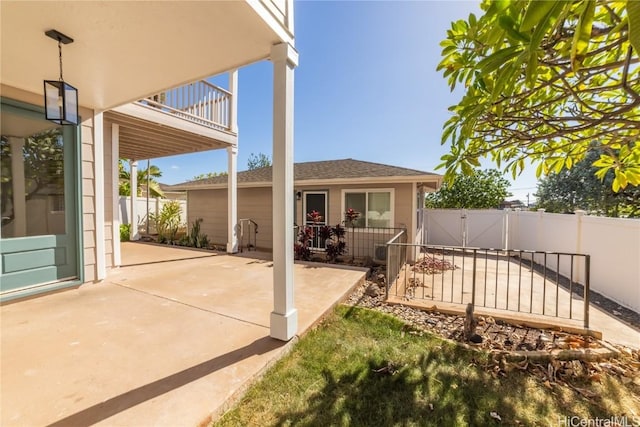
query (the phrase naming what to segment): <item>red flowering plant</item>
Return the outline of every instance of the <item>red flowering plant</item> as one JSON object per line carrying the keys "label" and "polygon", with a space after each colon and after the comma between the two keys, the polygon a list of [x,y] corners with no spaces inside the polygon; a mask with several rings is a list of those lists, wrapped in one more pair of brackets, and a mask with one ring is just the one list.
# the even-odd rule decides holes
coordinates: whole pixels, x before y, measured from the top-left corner
{"label": "red flowering plant", "polygon": [[346,252],[346,244],[344,240],[344,237],[346,233],[345,228],[339,224],[333,227],[329,226],[323,226],[319,228],[318,235],[325,243],[325,251],[328,262],[336,262],[338,257]]}
{"label": "red flowering plant", "polygon": [[315,225],[316,225],[323,221],[323,216],[321,216],[319,212],[315,210],[313,210],[309,213],[307,213],[307,218]]}
{"label": "red flowering plant", "polygon": [[345,213],[345,225],[354,227],[355,223],[360,216],[360,212],[356,211],[352,208],[348,208],[346,212]]}
{"label": "red flowering plant", "polygon": [[317,233],[317,236],[320,242],[324,242],[324,248],[328,262],[335,262],[340,255],[346,253],[346,244],[344,240],[346,232],[344,228],[339,224],[333,227],[319,224],[323,221],[323,217],[318,211],[314,210],[306,215],[307,217],[314,225],[301,227],[298,233],[298,238],[294,248],[296,260],[310,260],[312,253],[310,247]]}
{"label": "red flowering plant", "polygon": [[300,228],[298,235],[297,241],[294,246],[294,258],[297,260],[303,260],[308,261],[311,257],[311,251],[309,247],[309,243],[313,240],[314,234],[313,227],[305,226]]}
{"label": "red flowering plant", "polygon": [[[313,226],[303,226],[299,228],[297,240],[294,246],[294,258],[298,260],[310,261],[312,253],[310,247],[315,235]],[[307,214],[307,218],[312,222],[314,226],[321,222],[323,218],[318,211],[314,210]]]}

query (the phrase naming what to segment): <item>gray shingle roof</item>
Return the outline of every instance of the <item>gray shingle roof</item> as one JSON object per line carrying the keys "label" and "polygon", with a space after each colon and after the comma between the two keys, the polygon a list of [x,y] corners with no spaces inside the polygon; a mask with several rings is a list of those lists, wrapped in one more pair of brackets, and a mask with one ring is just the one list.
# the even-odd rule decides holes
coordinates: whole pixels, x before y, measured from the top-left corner
{"label": "gray shingle roof", "polygon": [[[383,178],[396,177],[400,178],[432,176],[436,179],[439,175],[435,173],[376,163],[351,159],[335,160],[294,163],[294,182],[299,183],[305,181],[317,180],[363,178]],[[237,176],[238,184],[249,183],[266,183],[272,181],[272,167],[264,167],[252,170],[238,172]],[[190,181],[172,186],[173,189],[194,189],[200,187],[223,185],[227,183],[227,176],[223,175],[194,181]]]}

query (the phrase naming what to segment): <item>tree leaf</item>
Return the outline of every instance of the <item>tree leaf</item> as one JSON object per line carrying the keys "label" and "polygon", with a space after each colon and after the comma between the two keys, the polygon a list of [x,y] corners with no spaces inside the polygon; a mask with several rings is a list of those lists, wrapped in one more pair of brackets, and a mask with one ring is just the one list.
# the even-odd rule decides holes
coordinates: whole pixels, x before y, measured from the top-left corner
{"label": "tree leaf", "polygon": [[577,71],[580,67],[588,50],[592,29],[595,10],[595,0],[585,0],[584,2],[574,34],[571,51],[571,62],[573,71]]}
{"label": "tree leaf", "polygon": [[627,0],[627,9],[629,25],[629,40],[635,51],[637,55],[640,55],[640,1],[634,0]]}
{"label": "tree leaf", "polygon": [[519,46],[513,46],[498,51],[480,61],[477,65],[477,67],[481,72],[484,75],[488,74],[492,72],[497,69],[506,62],[516,56],[521,52],[523,48]]}
{"label": "tree leaf", "polygon": [[543,19],[553,7],[556,2],[554,1],[530,1],[526,10],[522,21],[520,25],[520,32],[530,31],[535,25],[540,23]]}
{"label": "tree leaf", "polygon": [[505,31],[507,36],[511,38],[512,40],[527,43],[530,41],[530,37],[527,35],[518,31],[516,28],[516,22],[510,16],[506,15],[501,15],[498,20],[499,24]]}

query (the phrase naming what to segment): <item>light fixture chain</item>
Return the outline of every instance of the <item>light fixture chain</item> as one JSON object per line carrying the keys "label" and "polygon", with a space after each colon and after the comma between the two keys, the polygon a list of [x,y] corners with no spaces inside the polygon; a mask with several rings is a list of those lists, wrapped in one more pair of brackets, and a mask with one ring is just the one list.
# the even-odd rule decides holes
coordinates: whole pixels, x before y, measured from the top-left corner
{"label": "light fixture chain", "polygon": [[62,57],[62,53],[61,42],[59,38],[58,40],[59,56],[60,74],[60,80],[62,83],[63,79],[63,72]]}

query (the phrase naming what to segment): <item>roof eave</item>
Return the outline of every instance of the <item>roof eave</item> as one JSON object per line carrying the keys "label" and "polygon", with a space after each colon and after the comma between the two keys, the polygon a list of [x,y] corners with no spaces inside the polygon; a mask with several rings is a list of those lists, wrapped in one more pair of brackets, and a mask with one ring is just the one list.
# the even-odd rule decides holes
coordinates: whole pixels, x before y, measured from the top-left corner
{"label": "roof eave", "polygon": [[[441,175],[432,174],[434,175],[397,176],[391,177],[370,177],[348,178],[321,179],[301,180],[294,181],[294,185],[299,186],[336,185],[371,184],[425,183],[427,182],[438,183],[443,179]],[[227,188],[227,182],[223,183],[208,184],[192,185],[180,185],[172,186],[172,190],[191,191],[195,190],[218,189],[223,189]],[[238,183],[238,188],[258,188],[271,187],[272,183],[269,181],[262,181],[258,182],[248,182]]]}

